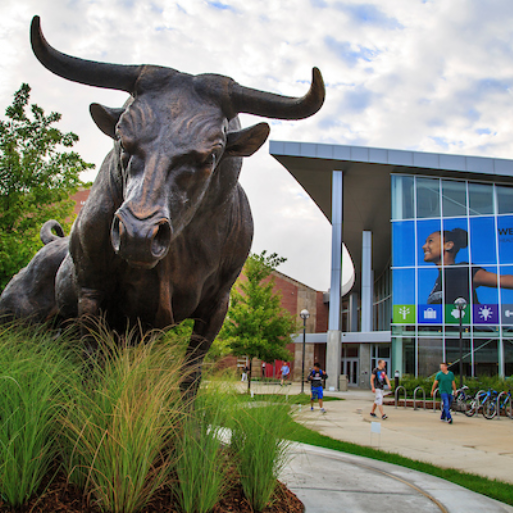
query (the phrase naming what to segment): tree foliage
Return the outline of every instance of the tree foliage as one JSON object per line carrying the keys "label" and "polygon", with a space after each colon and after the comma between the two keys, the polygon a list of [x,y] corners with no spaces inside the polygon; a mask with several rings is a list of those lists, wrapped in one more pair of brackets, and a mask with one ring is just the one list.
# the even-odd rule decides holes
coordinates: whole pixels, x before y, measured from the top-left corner
{"label": "tree foliage", "polygon": [[0,119],[0,290],[3,289],[12,276],[21,268],[27,265],[34,254],[42,245],[39,239],[39,229],[48,219],[55,219],[62,223],[66,232],[66,219],[71,220],[74,203],[69,199],[82,183],[79,177],[80,172],[95,167],[82,160],[79,154],[69,149],[78,141],[78,136],[72,132],[64,133],[52,126],[61,119],[61,114],[53,112],[46,116],[43,109],[35,104],[29,105],[31,87],[27,84],[23,84],[15,94],[13,103],[5,110],[5,119]]}
{"label": "tree foliage", "polygon": [[251,254],[244,267],[243,277],[239,278],[232,290],[229,311],[219,338],[226,341],[230,353],[239,356],[247,356],[251,361],[254,357],[269,362],[276,360],[289,360],[292,356],[285,346],[290,342],[290,336],[298,330],[298,324],[291,314],[281,306],[281,294],[273,292],[275,283],[274,278],[269,278],[273,270],[286,260],[275,253],[268,256],[264,250],[260,255]]}

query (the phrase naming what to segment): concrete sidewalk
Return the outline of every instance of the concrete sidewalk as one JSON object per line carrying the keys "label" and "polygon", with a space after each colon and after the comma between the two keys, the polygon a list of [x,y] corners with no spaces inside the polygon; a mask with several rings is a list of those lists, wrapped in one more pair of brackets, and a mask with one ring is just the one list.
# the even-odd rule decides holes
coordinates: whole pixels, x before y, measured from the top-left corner
{"label": "concrete sidewalk", "polygon": [[[326,395],[333,395],[346,399],[342,401],[325,402],[326,414],[321,414],[316,403],[314,412],[304,405],[299,412],[298,420],[307,426],[335,439],[370,446],[442,467],[453,468],[491,478],[513,483],[513,420],[506,418],[487,420],[480,414],[470,418],[461,413],[455,413],[453,425],[439,422],[440,411],[434,413],[430,410],[417,410],[384,406],[385,411],[389,416],[388,420],[372,419],[369,414],[373,401],[373,394],[369,391],[327,392]],[[288,394],[293,405],[294,396],[300,392],[300,387],[297,383],[287,387],[251,384],[255,393],[271,393]],[[381,435],[371,434],[371,421],[381,421]]]}
{"label": "concrete sidewalk", "polygon": [[[389,419],[380,422],[381,434],[371,433],[371,421],[378,421],[368,416],[374,399],[370,391],[355,390],[341,393],[329,393],[345,400],[325,402],[326,413],[322,415],[317,405],[312,413],[309,406],[296,407],[299,422],[335,439],[370,446],[443,467],[454,468],[513,483],[513,421],[509,419],[487,420],[480,415],[470,419],[462,414],[455,414],[452,426],[439,421],[440,412],[384,407]],[[377,509],[384,511],[427,513],[436,512],[459,513],[513,513],[513,508],[439,478],[384,462],[301,444],[293,444],[291,459],[281,477],[305,504],[307,513],[374,513]],[[294,396],[301,392],[298,384],[284,387],[251,383],[254,394],[288,394],[290,403],[294,405]]]}
{"label": "concrete sidewalk", "polygon": [[513,513],[513,508],[441,479],[425,474],[387,463],[302,444],[293,444],[292,449],[292,457],[281,478],[305,505],[306,513],[373,513],[377,510],[399,513],[462,513]]}
{"label": "concrete sidewalk", "polygon": [[[384,421],[371,418],[369,414],[373,399],[372,393],[355,392],[354,395],[347,394],[344,401],[328,402],[325,405],[327,413],[323,416],[317,407],[313,412],[304,408],[298,419],[307,426],[333,438],[358,444],[370,446],[442,467],[453,468],[491,478],[513,483],[513,420],[506,418],[487,420],[480,414],[470,418],[459,412],[453,415],[453,424],[448,424],[440,421],[440,412],[389,407],[383,407],[389,418]],[[371,421],[381,422],[381,435],[371,434]]]}

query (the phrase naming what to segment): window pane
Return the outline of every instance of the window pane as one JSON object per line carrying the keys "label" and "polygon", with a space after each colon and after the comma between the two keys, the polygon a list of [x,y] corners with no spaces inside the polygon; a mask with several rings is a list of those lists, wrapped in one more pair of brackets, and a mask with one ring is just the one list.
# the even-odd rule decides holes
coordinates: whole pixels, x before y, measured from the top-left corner
{"label": "window pane", "polygon": [[404,335],[411,336],[415,335],[415,326],[409,325],[393,325],[392,328],[392,334],[395,335]]}
{"label": "window pane", "polygon": [[[446,353],[445,361],[449,364],[449,368],[457,377],[459,374],[459,363],[460,359],[459,354],[459,340],[451,339],[446,339],[445,343]],[[463,371],[464,376],[471,376],[471,360],[470,339],[462,339]],[[457,380],[457,384],[459,384],[459,380]]]}
{"label": "window pane", "polygon": [[423,178],[417,178],[417,217],[421,218],[440,217],[439,179]]}
{"label": "window pane", "polygon": [[501,216],[497,218],[497,229],[499,248],[499,259],[502,264],[513,264],[513,216]]}
{"label": "window pane", "polygon": [[398,267],[415,266],[415,242],[414,221],[405,221],[403,222],[397,221],[392,224],[392,243],[393,251],[392,256],[393,266]]}
{"label": "window pane", "polygon": [[481,376],[493,376],[498,374],[498,359],[497,340],[489,339],[474,339],[473,343],[474,345],[474,367],[475,365],[474,375],[478,377]]}
{"label": "window pane", "polygon": [[[452,241],[454,245],[451,251],[447,253],[443,260],[445,265],[460,264],[469,262],[468,238],[468,226],[467,217],[463,218],[443,219],[444,241],[445,243]],[[492,238],[494,234],[493,229],[491,234]]]}
{"label": "window pane", "polygon": [[466,201],[466,182],[452,181],[442,180],[442,203],[443,217],[467,216]]}
{"label": "window pane", "polygon": [[439,369],[440,364],[443,360],[442,340],[439,338],[418,338],[418,359],[419,369],[418,374],[422,377],[428,377],[434,375]]}
{"label": "window pane", "polygon": [[470,215],[490,214],[494,214],[493,199],[493,186],[491,185],[481,184],[469,182],[468,186],[469,192],[469,211]]}
{"label": "window pane", "polygon": [[497,186],[496,188],[497,192],[498,208],[498,213],[501,214],[513,213],[513,187]]}
{"label": "window pane", "polygon": [[390,345],[379,345],[381,346],[377,346],[377,358],[390,358],[391,354],[391,349]]}
{"label": "window pane", "polygon": [[402,338],[403,364],[403,373],[415,376],[415,338]]}
{"label": "window pane", "polygon": [[476,217],[470,219],[470,238],[471,260],[472,264],[477,265],[495,264],[497,261],[496,249],[495,226],[494,217]]}
{"label": "window pane", "polygon": [[414,179],[410,176],[392,176],[392,219],[410,219],[414,218]]}
{"label": "window pane", "polygon": [[504,340],[504,348],[505,370],[505,375],[509,377],[513,375],[513,340]]}

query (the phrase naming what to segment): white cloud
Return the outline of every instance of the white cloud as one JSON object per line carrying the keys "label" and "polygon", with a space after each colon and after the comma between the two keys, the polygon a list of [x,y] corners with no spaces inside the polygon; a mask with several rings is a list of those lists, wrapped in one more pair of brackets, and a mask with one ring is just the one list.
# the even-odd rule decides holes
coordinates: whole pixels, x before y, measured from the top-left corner
{"label": "white cloud", "polygon": [[[461,0],[445,1],[397,0],[381,1],[279,0],[264,3],[253,0],[153,0],[145,2],[126,0],[4,0],[0,5],[0,37],[3,51],[0,60],[0,111],[4,110],[22,81],[33,86],[33,99],[46,109],[63,113],[62,128],[80,134],[81,140],[77,148],[83,157],[99,165],[112,143],[98,131],[88,115],[88,106],[92,101],[120,107],[127,95],[70,83],[47,72],[32,55],[27,37],[32,15],[41,14],[43,29],[50,43],[66,53],[90,59],[121,63],[154,63],[195,74],[208,72],[229,75],[244,85],[288,95],[304,95],[314,66],[321,68],[327,85],[327,103],[317,115],[305,121],[272,123],[271,139],[340,143],[513,158],[512,132],[513,92],[513,4],[507,0]],[[300,194],[300,187],[264,148],[245,162],[241,179],[251,201],[256,226],[254,251],[273,250],[288,258],[281,271],[320,290],[329,287],[330,225],[312,202]],[[256,122],[254,116],[242,116],[244,125]]]}

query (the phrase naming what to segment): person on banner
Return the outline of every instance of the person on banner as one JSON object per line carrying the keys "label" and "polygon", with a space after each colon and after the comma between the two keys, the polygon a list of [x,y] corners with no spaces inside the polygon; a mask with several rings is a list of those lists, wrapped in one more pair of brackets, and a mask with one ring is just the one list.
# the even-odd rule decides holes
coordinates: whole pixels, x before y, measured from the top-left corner
{"label": "person on banner", "polygon": [[[427,299],[427,304],[453,304],[457,298],[464,298],[469,305],[472,296],[472,304],[480,304],[477,294],[476,289],[481,286],[497,288],[499,283],[502,288],[513,289],[513,275],[500,275],[487,271],[481,267],[472,265],[467,262],[455,262],[459,250],[468,247],[468,232],[460,227],[449,231],[435,231],[428,236],[422,248],[424,252],[424,261],[433,263],[439,268],[439,274]],[[444,268],[444,292],[442,292],[442,264]]]}
{"label": "person on banner", "polygon": [[383,412],[383,400],[385,381],[389,388],[391,388],[390,382],[385,369],[385,362],[381,358],[378,362],[377,367],[372,372],[370,382],[372,391],[375,395],[375,400],[370,413],[370,417],[377,418],[375,411],[378,407],[383,421],[389,417]]}
{"label": "person on banner", "polygon": [[311,411],[315,410],[314,409],[314,401],[318,400],[319,405],[321,413],[327,413],[323,407],[323,380],[327,379],[328,375],[320,368],[320,364],[316,362],[308,377],[311,384]]}
{"label": "person on banner", "polygon": [[456,395],[456,390],[455,377],[453,372],[449,371],[447,363],[440,363],[440,370],[437,374],[431,390],[431,396],[433,397],[435,389],[438,385],[442,402],[442,411],[440,420],[447,423],[452,424],[453,420],[450,411],[451,404],[453,399],[453,391]]}

